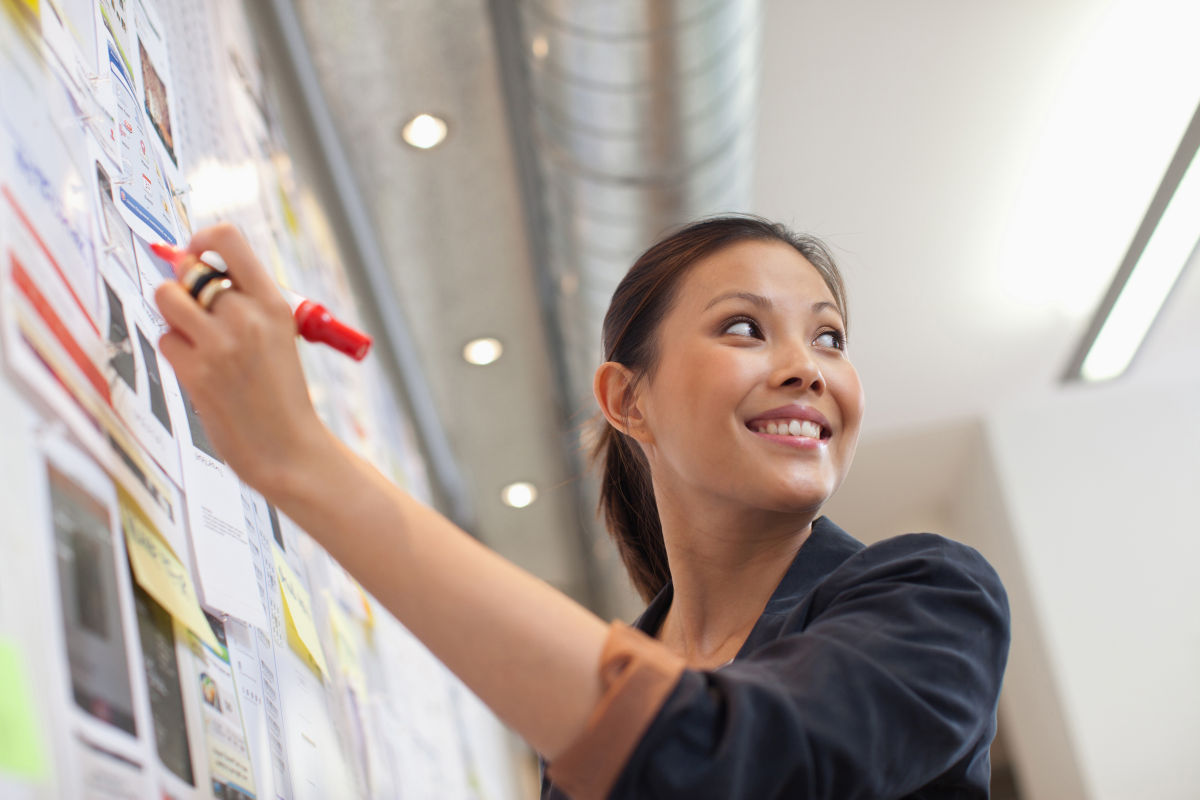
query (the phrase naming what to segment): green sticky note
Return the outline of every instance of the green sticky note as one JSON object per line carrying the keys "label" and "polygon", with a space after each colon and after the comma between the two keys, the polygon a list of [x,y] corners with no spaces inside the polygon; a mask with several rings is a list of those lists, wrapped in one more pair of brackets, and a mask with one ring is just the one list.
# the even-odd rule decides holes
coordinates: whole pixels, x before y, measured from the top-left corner
{"label": "green sticky note", "polygon": [[16,774],[17,776],[38,779],[44,776],[46,769],[46,762],[42,749],[42,741],[40,728],[31,699],[32,687],[24,662],[23,654],[12,641],[0,636],[0,772]]}

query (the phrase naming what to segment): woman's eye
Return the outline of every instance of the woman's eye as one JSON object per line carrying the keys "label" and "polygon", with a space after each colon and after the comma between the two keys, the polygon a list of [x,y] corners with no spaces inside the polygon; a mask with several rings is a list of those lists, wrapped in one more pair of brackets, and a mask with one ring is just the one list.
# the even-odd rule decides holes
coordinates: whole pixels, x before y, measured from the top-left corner
{"label": "woman's eye", "polygon": [[738,319],[730,322],[724,329],[724,333],[739,336],[761,338],[761,333],[757,325],[754,321],[747,319]]}
{"label": "woman's eye", "polygon": [[819,334],[814,343],[818,346],[841,350],[845,348],[845,337],[840,331],[834,330],[828,330]]}

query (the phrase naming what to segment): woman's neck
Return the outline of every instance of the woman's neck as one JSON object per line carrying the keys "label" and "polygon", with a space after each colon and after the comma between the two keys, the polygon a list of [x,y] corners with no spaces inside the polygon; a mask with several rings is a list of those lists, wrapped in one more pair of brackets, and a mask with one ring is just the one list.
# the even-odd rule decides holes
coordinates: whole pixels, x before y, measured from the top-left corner
{"label": "woman's neck", "polygon": [[674,652],[684,657],[692,667],[714,668],[735,657],[811,530],[811,517],[784,516],[739,508],[724,508],[717,504],[673,503],[659,497],[659,510],[673,584],[673,600],[658,634],[660,639]]}

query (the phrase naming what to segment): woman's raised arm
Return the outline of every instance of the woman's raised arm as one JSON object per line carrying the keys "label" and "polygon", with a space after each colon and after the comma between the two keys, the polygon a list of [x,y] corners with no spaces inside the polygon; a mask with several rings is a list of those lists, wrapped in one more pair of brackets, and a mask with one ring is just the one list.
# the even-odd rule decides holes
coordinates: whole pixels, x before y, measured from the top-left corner
{"label": "woman's raised arm", "polygon": [[192,399],[216,448],[238,474],[307,531],[503,719],[550,761],[581,735],[603,692],[598,667],[608,631],[606,623],[558,591],[487,549],[439,514],[413,499],[339,442],[320,421],[311,404],[296,351],[295,325],[286,302],[239,232],[228,224],[198,231],[188,252],[216,251],[222,256],[237,290],[222,293],[207,312],[176,281],[165,282],[155,296],[170,330],[161,338],[160,347]]}

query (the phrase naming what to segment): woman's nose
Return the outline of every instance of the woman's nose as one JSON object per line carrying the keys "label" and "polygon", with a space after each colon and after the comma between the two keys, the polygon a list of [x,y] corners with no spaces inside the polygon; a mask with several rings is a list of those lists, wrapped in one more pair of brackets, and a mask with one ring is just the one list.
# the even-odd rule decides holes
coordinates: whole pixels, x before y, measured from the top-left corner
{"label": "woman's nose", "polygon": [[789,388],[803,388],[816,393],[824,392],[825,382],[820,367],[810,347],[806,344],[799,343],[785,348],[780,352],[779,362],[776,367],[773,382],[777,386]]}

